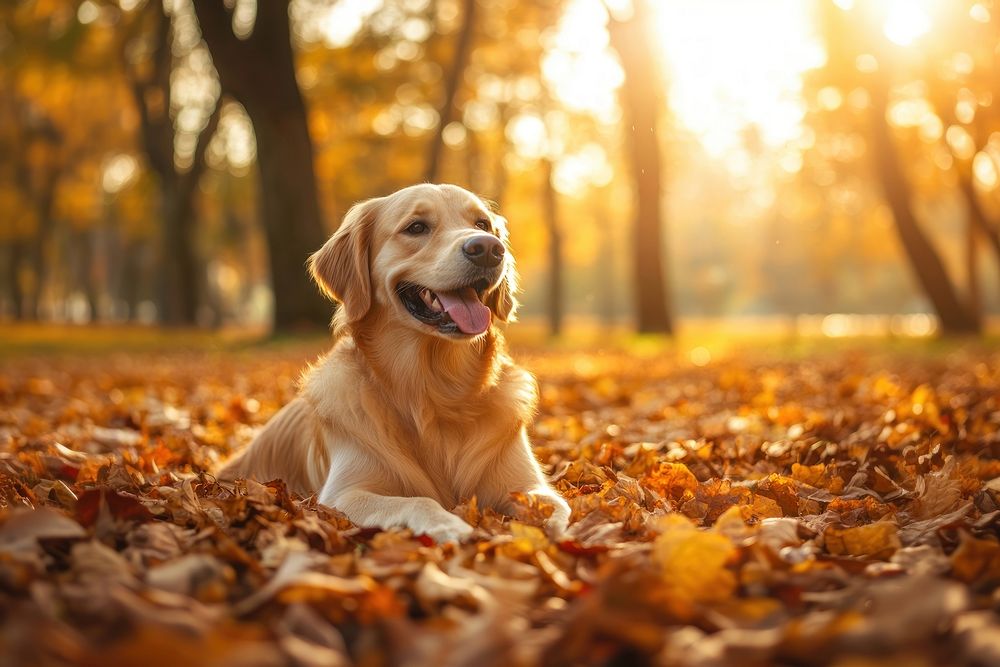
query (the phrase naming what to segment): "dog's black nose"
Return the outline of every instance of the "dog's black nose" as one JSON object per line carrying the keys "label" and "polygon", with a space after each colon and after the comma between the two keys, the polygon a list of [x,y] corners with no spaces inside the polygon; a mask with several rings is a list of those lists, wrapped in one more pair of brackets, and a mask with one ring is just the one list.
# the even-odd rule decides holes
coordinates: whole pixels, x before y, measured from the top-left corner
{"label": "dog's black nose", "polygon": [[488,234],[479,234],[466,241],[462,247],[463,254],[472,262],[478,266],[486,268],[497,267],[503,259],[505,251],[503,243],[496,237]]}

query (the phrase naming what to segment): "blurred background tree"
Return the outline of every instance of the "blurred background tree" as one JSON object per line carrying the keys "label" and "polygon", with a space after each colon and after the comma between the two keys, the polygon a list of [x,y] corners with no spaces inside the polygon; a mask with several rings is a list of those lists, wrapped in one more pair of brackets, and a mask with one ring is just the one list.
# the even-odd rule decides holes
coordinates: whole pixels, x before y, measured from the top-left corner
{"label": "blurred background tree", "polygon": [[302,267],[305,258],[325,241],[317,193],[312,140],[309,133],[307,109],[296,78],[288,1],[231,3],[231,8],[222,0],[205,0],[193,3],[201,30],[215,65],[223,93],[243,105],[254,129],[260,184],[261,220],[266,234],[272,289],[274,296],[272,327],[280,330],[303,324],[321,324],[329,319],[329,307],[310,284]]}
{"label": "blurred background tree", "polygon": [[[814,105],[811,123],[818,131],[814,158],[817,171],[845,172],[835,181],[848,187],[838,198],[859,213],[882,206],[894,226],[904,257],[945,332],[972,333],[982,330],[985,307],[980,286],[980,237],[987,240],[996,260],[1000,260],[998,228],[993,217],[997,180],[995,149],[989,148],[990,136],[999,141],[996,110],[998,18],[991,3],[971,2],[902,4],[898,2],[867,3],[832,0],[821,4],[818,22],[827,56],[826,65],[809,76]],[[857,175],[870,172],[878,188],[870,192]]]}
{"label": "blurred background tree", "polygon": [[1000,308],[1000,211],[998,207],[1000,7],[987,0],[341,0],[15,0],[0,8],[0,313],[3,319],[288,328],[325,325],[330,313],[302,267],[353,202],[426,179],[458,183],[498,202],[510,222],[525,291],[522,314],[555,335],[586,324],[668,334],[680,322],[733,319],[838,335],[875,330],[885,333],[981,332]]}
{"label": "blurred background tree", "polygon": [[661,135],[658,129],[665,102],[663,77],[657,63],[650,11],[646,3],[636,3],[623,12],[627,15],[621,19],[613,17],[609,24],[611,43],[621,62],[624,72],[621,96],[632,172],[636,193],[636,212],[633,227],[633,266],[637,328],[640,333],[672,333],[673,327],[664,285],[662,228]]}
{"label": "blurred background tree", "polygon": [[[182,24],[184,18],[176,8],[171,14],[163,4],[152,2],[134,12],[134,16],[122,18],[133,23],[123,28],[122,58],[126,80],[132,92],[139,120],[140,145],[159,186],[159,213],[161,232],[158,261],[160,321],[169,325],[194,325],[196,321],[205,268],[197,250],[195,197],[201,176],[205,169],[207,148],[218,126],[221,110],[219,89],[210,78],[208,58],[202,46],[173,26]],[[198,118],[188,122],[186,131],[195,137],[194,149],[189,155],[174,148],[186,129],[174,122],[179,106],[187,113],[198,111]],[[198,100],[184,100],[182,92],[173,88],[182,71],[204,79]]]}

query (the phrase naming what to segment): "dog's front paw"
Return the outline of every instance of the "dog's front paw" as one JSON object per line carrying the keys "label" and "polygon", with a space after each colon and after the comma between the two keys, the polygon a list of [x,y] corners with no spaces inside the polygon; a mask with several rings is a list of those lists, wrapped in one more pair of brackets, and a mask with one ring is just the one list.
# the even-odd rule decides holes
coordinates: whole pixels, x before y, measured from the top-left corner
{"label": "dog's front paw", "polygon": [[417,527],[413,527],[415,532],[430,535],[437,543],[460,542],[472,535],[474,528],[463,520],[451,514],[443,513]]}
{"label": "dog's front paw", "polygon": [[571,511],[567,503],[559,497],[557,502],[553,501],[554,509],[552,515],[546,520],[545,527],[547,533],[550,538],[558,540],[565,536],[568,526]]}

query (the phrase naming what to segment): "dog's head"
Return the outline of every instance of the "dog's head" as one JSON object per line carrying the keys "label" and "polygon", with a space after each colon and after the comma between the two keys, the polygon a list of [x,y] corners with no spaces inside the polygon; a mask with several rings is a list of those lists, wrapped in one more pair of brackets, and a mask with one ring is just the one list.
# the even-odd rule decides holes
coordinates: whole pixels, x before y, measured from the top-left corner
{"label": "dog's head", "polygon": [[507,241],[506,219],[490,210],[483,200],[458,186],[422,184],[406,188],[388,196],[369,200],[353,206],[334,235],[308,260],[311,274],[325,294],[343,304],[337,316],[337,324],[355,325],[377,312],[425,334],[456,340],[473,340],[488,331],[494,319],[510,321],[515,311],[516,272]]}

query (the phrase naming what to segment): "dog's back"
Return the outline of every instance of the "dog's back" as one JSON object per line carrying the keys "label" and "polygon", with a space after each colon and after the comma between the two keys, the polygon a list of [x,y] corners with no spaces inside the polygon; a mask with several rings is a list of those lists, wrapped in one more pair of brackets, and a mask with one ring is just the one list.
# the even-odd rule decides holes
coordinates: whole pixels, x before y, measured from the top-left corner
{"label": "dog's back", "polygon": [[290,490],[304,496],[312,495],[322,486],[328,464],[329,456],[321,440],[321,432],[314,410],[304,398],[300,396],[291,401],[272,417],[250,445],[227,462],[218,472],[218,478],[229,481],[248,477],[264,482],[274,479],[282,479]]}

